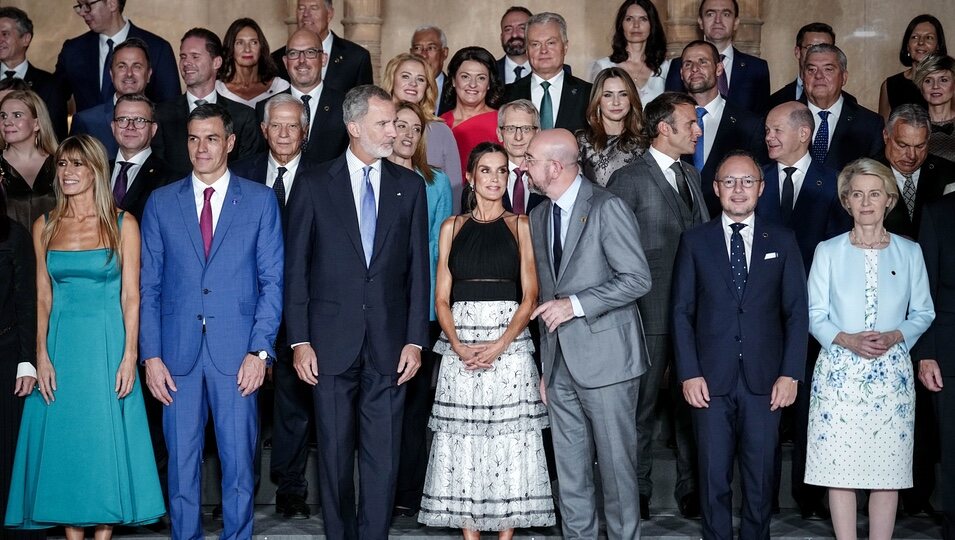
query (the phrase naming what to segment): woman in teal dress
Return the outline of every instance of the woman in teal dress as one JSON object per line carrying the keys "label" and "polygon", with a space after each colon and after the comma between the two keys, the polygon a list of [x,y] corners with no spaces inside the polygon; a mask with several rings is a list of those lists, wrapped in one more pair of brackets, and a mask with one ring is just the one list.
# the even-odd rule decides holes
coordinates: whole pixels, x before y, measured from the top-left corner
{"label": "woman in teal dress", "polygon": [[67,540],[83,539],[86,527],[95,527],[96,540],[109,539],[114,525],[137,525],[157,521],[165,512],[136,369],[138,336],[140,236],[135,218],[116,211],[109,185],[110,176],[104,147],[91,136],[81,135],[65,140],[56,151],[55,208],[33,224],[33,239],[37,257],[37,391],[28,397],[24,410],[15,457],[5,524],[10,528],[39,529],[64,525]]}

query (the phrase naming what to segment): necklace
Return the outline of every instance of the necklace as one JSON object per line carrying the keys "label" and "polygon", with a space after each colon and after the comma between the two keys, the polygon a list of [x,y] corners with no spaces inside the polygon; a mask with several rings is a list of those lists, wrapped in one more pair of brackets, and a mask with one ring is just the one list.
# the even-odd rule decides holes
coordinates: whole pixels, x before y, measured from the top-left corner
{"label": "necklace", "polygon": [[504,208],[495,218],[486,220],[477,217],[476,212],[471,212],[471,218],[475,221],[479,223],[491,223],[496,221],[502,217],[506,211]]}
{"label": "necklace", "polygon": [[854,228],[850,233],[850,242],[855,245],[869,249],[873,249],[888,243],[889,239],[886,230],[883,226],[881,235],[879,239],[871,243],[867,243],[858,238]]}

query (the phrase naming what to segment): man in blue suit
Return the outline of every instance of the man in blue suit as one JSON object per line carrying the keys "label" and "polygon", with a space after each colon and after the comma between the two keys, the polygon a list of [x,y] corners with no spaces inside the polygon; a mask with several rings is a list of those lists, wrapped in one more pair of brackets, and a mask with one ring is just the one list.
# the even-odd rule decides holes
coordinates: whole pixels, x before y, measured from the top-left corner
{"label": "man in blue suit", "polygon": [[762,174],[753,157],[743,151],[729,154],[718,168],[713,187],[718,194],[723,211],[720,217],[683,233],[677,253],[672,292],[672,317],[677,373],[685,400],[693,407],[694,434],[697,440],[704,539],[733,539],[731,481],[735,457],[739,460],[743,498],[739,539],[770,539],[771,502],[775,493],[774,464],[781,408],[793,404],[804,372],[808,326],[807,286],[802,260],[793,232],[754,216],[758,197],[763,191]]}
{"label": "man in blue suit", "polygon": [[155,191],[146,204],[142,226],[140,353],[146,367],[146,384],[153,396],[165,405],[163,423],[169,458],[169,508],[174,540],[203,537],[200,509],[200,468],[206,423],[211,409],[222,470],[223,527],[222,540],[247,539],[252,536],[253,508],[253,458],[258,434],[257,393],[274,353],[273,347],[281,318],[284,250],[279,209],[273,191],[264,185],[232,175],[225,164],[235,139],[230,115],[221,105],[207,104],[196,107],[188,118],[188,149],[194,168],[190,176]]}
{"label": "man in blue suit", "polygon": [[146,89],[146,95],[157,104],[174,99],[181,92],[175,58],[170,44],[159,36],[135,26],[122,15],[127,0],[77,0],[73,8],[91,30],[81,35],[65,41],[57,60],[54,74],[64,90],[64,99],[75,98],[75,110],[81,111],[110,100],[115,90],[107,70],[115,47],[130,38],[138,38],[147,44],[155,75]]}
{"label": "man in blue suit", "polygon": [[[719,79],[719,91],[730,103],[760,116],[767,112],[770,93],[770,79],[768,65],[766,61],[757,57],[744,53],[733,46],[733,37],[739,25],[739,5],[737,0],[703,0],[699,6],[698,24],[703,33],[705,40],[713,44],[718,50],[725,74]],[[680,69],[670,69],[665,86],[667,91],[686,91],[681,76]]]}
{"label": "man in blue suit", "polygon": [[[427,204],[424,185],[419,176],[384,159],[393,152],[396,112],[390,94],[375,86],[365,85],[351,89],[344,100],[343,114],[350,142],[343,156],[317,166],[309,176],[298,179],[288,208],[289,220],[285,297],[287,341],[293,348],[293,364],[299,378],[312,385],[322,481],[320,488],[326,536],[331,539],[387,539],[394,501],[406,383],[421,366],[421,348],[427,346],[430,285]],[[356,441],[360,474],[359,501],[356,514],[354,472]]]}

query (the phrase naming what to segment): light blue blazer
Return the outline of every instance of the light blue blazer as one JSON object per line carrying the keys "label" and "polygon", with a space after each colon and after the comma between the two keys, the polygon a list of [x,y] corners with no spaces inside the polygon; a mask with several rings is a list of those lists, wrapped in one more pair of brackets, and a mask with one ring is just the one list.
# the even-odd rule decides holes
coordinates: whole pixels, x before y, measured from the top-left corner
{"label": "light blue blazer", "polygon": [[[865,330],[865,273],[864,250],[850,245],[848,232],[818,244],[809,276],[809,301],[810,333],[828,350],[839,332],[856,333]],[[903,334],[906,347],[911,350],[919,338],[927,329],[935,317],[923,256],[918,244],[892,234],[889,246],[879,252],[878,263],[877,317],[874,330],[882,332],[898,330]]]}

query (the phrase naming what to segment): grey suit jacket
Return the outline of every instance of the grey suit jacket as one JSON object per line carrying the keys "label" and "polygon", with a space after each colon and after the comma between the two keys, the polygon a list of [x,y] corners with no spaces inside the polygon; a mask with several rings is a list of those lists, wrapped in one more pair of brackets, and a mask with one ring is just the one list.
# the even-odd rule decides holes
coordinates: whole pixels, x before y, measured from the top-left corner
{"label": "grey suit jacket", "polygon": [[545,377],[549,378],[554,365],[558,343],[568,369],[576,382],[586,388],[595,388],[636,378],[646,371],[648,365],[641,320],[636,301],[650,290],[651,276],[640,242],[639,228],[633,214],[623,201],[581,176],[582,183],[571,215],[563,248],[561,268],[554,270],[551,247],[552,213],[553,202],[548,200],[538,205],[530,214],[533,243],[542,302],[576,295],[585,314],[562,324],[551,334],[541,322],[541,356]]}
{"label": "grey suit jacket", "polygon": [[631,164],[617,170],[609,179],[607,189],[625,201],[635,215],[640,227],[640,240],[648,262],[653,285],[652,290],[638,301],[640,311],[644,318],[644,328],[647,335],[663,335],[669,333],[670,320],[670,295],[672,272],[679,242],[682,232],[708,220],[698,171],[691,165],[683,163],[694,204],[693,209],[688,209],[677,192],[666,179],[652,155],[647,151]]}

